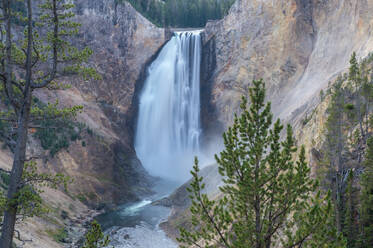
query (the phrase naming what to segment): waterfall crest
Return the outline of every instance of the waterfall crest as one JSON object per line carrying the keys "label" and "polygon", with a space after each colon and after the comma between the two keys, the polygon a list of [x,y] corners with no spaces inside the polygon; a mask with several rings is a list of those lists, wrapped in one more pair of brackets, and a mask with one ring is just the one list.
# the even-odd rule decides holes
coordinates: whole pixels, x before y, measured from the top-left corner
{"label": "waterfall crest", "polygon": [[153,175],[173,179],[184,179],[188,176],[193,164],[193,156],[197,155],[200,147],[199,141],[201,132],[200,123],[200,77],[201,43],[200,31],[194,31],[190,32],[176,32],[169,42],[165,45],[156,59],[148,69],[148,75],[141,93],[135,142],[135,148],[138,156],[147,170]]}

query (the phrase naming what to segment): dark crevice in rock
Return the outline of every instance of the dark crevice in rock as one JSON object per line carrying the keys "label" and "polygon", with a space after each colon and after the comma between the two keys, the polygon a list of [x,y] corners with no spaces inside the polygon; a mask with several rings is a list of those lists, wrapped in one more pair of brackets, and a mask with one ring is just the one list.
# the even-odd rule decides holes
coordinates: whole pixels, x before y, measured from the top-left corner
{"label": "dark crevice in rock", "polygon": [[115,1],[114,6],[114,12],[113,21],[113,25],[117,25],[118,21],[118,16],[117,11],[118,3],[119,2]]}
{"label": "dark crevice in rock", "polygon": [[204,40],[206,39],[206,34],[202,32],[203,48],[202,46],[201,73],[200,77],[201,81],[201,121],[203,133],[202,134],[202,144],[208,144],[211,138],[215,137],[216,135],[220,136],[224,129],[223,124],[218,121],[218,113],[215,105],[212,101],[212,92],[214,85],[215,78],[216,60],[216,41],[214,36],[208,40]]}
{"label": "dark crevice in rock", "polygon": [[154,180],[143,167],[139,159],[137,157],[133,145],[121,141],[126,141],[131,140],[132,134],[128,129],[127,120],[130,119],[127,115],[111,104],[101,103],[100,106],[106,116],[110,121],[111,129],[115,132],[119,139],[111,145],[110,149],[113,155],[113,169],[112,173],[113,181],[116,185],[120,185],[120,188],[113,190],[113,198],[116,204],[120,204],[138,200],[143,196],[151,194],[152,182]]}
{"label": "dark crevice in rock", "polygon": [[306,64],[304,68],[307,68],[309,63],[310,58],[314,49],[317,34],[313,18],[313,8],[314,10],[313,1],[311,0],[296,0],[297,6],[296,17],[297,15],[298,19],[296,27],[296,31],[295,33],[300,36],[300,35],[304,35],[304,39],[305,49],[308,53]]}
{"label": "dark crevice in rock", "polygon": [[135,201],[147,195],[151,194],[150,188],[152,187],[151,183],[152,179],[150,175],[147,173],[134,153],[128,153],[123,149],[124,145],[119,141],[112,145],[113,150],[115,166],[114,165],[113,175],[114,181],[119,183],[125,181],[125,185],[129,188],[125,190],[123,189],[117,192],[118,195],[114,198],[119,200],[120,203],[132,201]]}

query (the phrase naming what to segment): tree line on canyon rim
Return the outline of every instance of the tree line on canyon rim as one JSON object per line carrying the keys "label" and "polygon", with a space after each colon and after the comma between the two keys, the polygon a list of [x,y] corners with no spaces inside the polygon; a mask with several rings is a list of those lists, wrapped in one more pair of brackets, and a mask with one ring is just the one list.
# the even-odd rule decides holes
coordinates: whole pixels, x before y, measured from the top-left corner
{"label": "tree line on canyon rim", "polygon": [[[296,147],[291,127],[286,127],[287,135],[284,140],[279,139],[283,125],[277,120],[272,127],[272,116],[269,104],[264,102],[265,90],[263,80],[254,81],[250,93],[250,105],[244,97],[241,106],[243,114],[235,118],[234,125],[224,134],[225,150],[216,157],[225,184],[221,189],[221,198],[212,200],[202,192],[204,186],[197,161],[192,172],[194,180],[189,190],[193,199],[191,224],[194,228],[181,230],[180,242],[185,245],[194,245],[198,247],[274,247],[274,243],[279,242],[286,247],[373,247],[373,140],[371,136],[373,91],[371,74],[373,55],[358,63],[355,54],[351,57],[349,73],[341,76],[329,88],[326,93],[320,93],[321,101],[329,101],[328,115],[325,133],[326,138],[320,152],[316,151],[318,162],[316,170],[317,180],[310,177],[310,169],[305,160],[305,151],[303,147]],[[0,54],[0,110],[0,129],[1,141],[12,151],[14,160],[12,171],[1,171],[0,209],[1,215],[1,232],[0,247],[8,248],[12,246],[13,237],[22,239],[14,227],[18,222],[30,217],[43,215],[47,210],[40,195],[43,186],[66,188],[70,178],[62,174],[41,173],[38,168],[37,157],[26,157],[26,148],[30,128],[52,130],[62,124],[56,120],[72,121],[82,109],[82,105],[63,109],[56,103],[43,105],[32,94],[39,90],[59,90],[70,88],[65,79],[72,76],[100,78],[96,71],[85,65],[93,51],[87,48],[77,49],[71,42],[72,37],[78,33],[79,24],[71,21],[73,4],[64,0],[44,0],[39,7],[42,15],[32,16],[31,0],[26,0],[25,8],[18,8],[14,1],[2,0]],[[108,241],[98,224],[94,222],[91,229],[86,235],[85,248],[93,248],[107,245]],[[303,121],[304,126],[312,119],[312,114]],[[299,155],[297,160],[292,159],[298,149]],[[42,134],[35,137],[43,138]]]}
{"label": "tree line on canyon rim", "polygon": [[216,20],[220,19],[226,15],[229,9],[235,0],[187,0],[189,1],[182,0],[114,0],[118,3],[123,3],[124,1],[128,1],[134,8],[158,26],[165,27],[204,27],[208,20]]}

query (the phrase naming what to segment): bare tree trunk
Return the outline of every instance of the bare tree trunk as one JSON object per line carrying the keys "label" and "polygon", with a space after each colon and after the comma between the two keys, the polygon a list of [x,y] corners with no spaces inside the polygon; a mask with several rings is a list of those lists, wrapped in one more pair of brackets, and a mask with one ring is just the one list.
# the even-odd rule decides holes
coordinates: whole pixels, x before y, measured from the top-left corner
{"label": "bare tree trunk", "polygon": [[336,222],[337,232],[340,233],[342,232],[342,228],[341,217],[342,219],[341,210],[341,197],[340,184],[339,180],[340,180],[339,176],[340,176],[339,172],[337,172],[335,186],[335,206]]}
{"label": "bare tree trunk", "polygon": [[[8,190],[7,196],[7,200],[10,200],[16,198],[20,188],[26,153],[26,147],[28,131],[27,125],[29,118],[31,98],[29,93],[29,96],[24,107],[20,112],[18,121],[17,142],[16,149],[15,149],[13,165],[10,177],[10,184]],[[10,248],[12,243],[18,205],[16,203],[10,204],[4,213],[4,220],[2,229],[2,233],[0,241],[0,247],[5,248]]]}
{"label": "bare tree trunk", "polygon": [[[256,241],[256,248],[260,248],[262,247],[261,230],[261,223],[260,206],[260,202],[259,189],[254,189],[255,191],[255,197],[254,201],[255,201],[254,205],[255,213],[255,223]],[[260,161],[258,157],[257,160],[255,170],[255,182],[258,186],[259,175],[259,171]]]}
{"label": "bare tree trunk", "polygon": [[[360,130],[363,143],[364,145],[366,141],[366,137],[365,132],[363,126],[363,117],[361,111],[361,84],[360,86],[356,86],[357,102],[358,117],[359,125]],[[361,160],[361,141],[358,147],[359,151],[358,152],[359,158],[358,161],[360,165]]]}
{"label": "bare tree trunk", "polygon": [[[342,215],[341,213],[342,209],[342,205],[343,203],[341,202],[343,182],[344,166],[343,162],[342,153],[344,148],[343,131],[343,116],[344,118],[342,111],[338,111],[337,132],[337,146],[336,167],[337,165],[336,172],[336,215],[337,231],[340,232],[342,231]],[[345,104],[344,97],[344,93],[343,91],[339,97],[338,102],[340,110],[341,108],[342,110]]]}
{"label": "bare tree trunk", "polygon": [[[17,140],[14,155],[13,165],[10,177],[10,182],[7,194],[8,207],[4,213],[4,220],[2,229],[2,233],[0,241],[0,247],[5,248],[11,248],[15,228],[18,206],[17,201],[11,201],[16,198],[22,186],[22,178],[25,160],[26,160],[26,150],[28,134],[28,126],[30,114],[32,95],[31,87],[30,87],[32,75],[32,47],[33,43],[32,28],[32,15],[31,0],[27,0],[28,14],[28,40],[26,64],[26,83],[24,88],[22,105],[18,114],[17,125],[18,125],[17,134]],[[10,39],[10,15],[8,15],[7,35]],[[7,66],[11,64],[11,55],[9,51],[6,61]],[[6,72],[10,75],[12,74],[11,70]],[[12,80],[8,76],[6,80]],[[10,4],[9,0],[6,1]],[[10,10],[9,4],[8,6],[9,10]],[[9,39],[9,45],[11,43]]]}
{"label": "bare tree trunk", "polygon": [[261,230],[260,213],[260,202],[258,194],[260,193],[254,193],[258,195],[255,196],[255,215],[256,219],[255,223],[256,239],[256,248],[259,248],[263,247],[260,245],[262,244],[261,237],[260,232],[261,234]]}
{"label": "bare tree trunk", "polygon": [[[272,245],[271,241],[273,241],[271,239],[272,235],[271,234],[265,242],[265,247],[267,248],[271,248],[271,243]],[[268,233],[270,234],[272,231],[272,224],[269,228]]]}

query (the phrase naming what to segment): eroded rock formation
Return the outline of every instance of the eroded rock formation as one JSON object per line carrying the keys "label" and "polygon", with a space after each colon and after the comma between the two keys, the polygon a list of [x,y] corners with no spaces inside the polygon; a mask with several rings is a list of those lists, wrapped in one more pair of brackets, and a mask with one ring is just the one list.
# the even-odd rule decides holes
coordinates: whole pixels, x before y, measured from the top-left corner
{"label": "eroded rock formation", "polygon": [[208,23],[205,29],[205,47],[215,45],[215,54],[216,66],[208,80],[212,83],[211,92],[211,104],[215,107],[217,119],[225,126],[229,125],[233,119],[233,113],[238,111],[240,96],[247,94],[247,89],[253,79],[264,78],[268,89],[268,98],[271,102],[275,115],[287,120],[299,119],[305,111],[315,107],[320,90],[326,87],[330,80],[347,68],[350,56],[355,50],[359,57],[364,57],[373,50],[373,24],[372,20],[373,0],[339,0],[331,1],[309,0],[237,0],[231,9],[228,16],[222,20]]}
{"label": "eroded rock formation", "polygon": [[[76,0],[76,20],[82,24],[78,38],[75,44],[82,47],[86,46],[91,48],[94,52],[88,63],[102,75],[102,80],[90,80],[84,81],[79,78],[72,81],[73,89],[65,91],[59,91],[54,95],[41,93],[39,97],[46,102],[57,96],[64,105],[78,104],[84,106],[84,111],[77,119],[86,124],[98,137],[88,138],[87,147],[83,147],[78,144],[73,144],[68,153],[60,153],[55,162],[63,168],[68,168],[69,173],[74,175],[82,173],[78,180],[80,185],[85,185],[89,177],[86,173],[103,181],[111,182],[111,188],[102,187],[92,191],[97,193],[98,197],[110,202],[118,202],[135,198],[137,192],[141,193],[141,186],[146,192],[146,173],[137,159],[132,144],[132,128],[131,123],[134,115],[132,107],[137,80],[148,62],[152,57],[165,42],[165,30],[156,27],[138,13],[127,2],[119,4],[116,0],[108,1]],[[118,184],[117,190],[113,190],[113,184]],[[132,185],[137,190],[131,190]],[[71,163],[77,165],[70,167]],[[91,183],[94,189],[95,183]]]}

